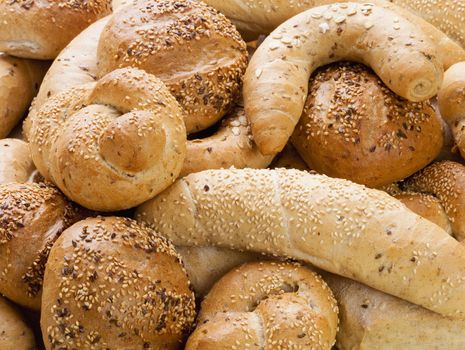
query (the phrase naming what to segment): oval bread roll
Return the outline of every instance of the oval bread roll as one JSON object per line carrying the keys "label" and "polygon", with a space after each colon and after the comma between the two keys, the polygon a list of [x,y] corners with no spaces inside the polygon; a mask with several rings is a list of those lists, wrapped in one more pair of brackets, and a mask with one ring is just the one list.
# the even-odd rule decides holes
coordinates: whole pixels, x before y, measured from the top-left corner
{"label": "oval bread roll", "polygon": [[139,221],[151,224],[159,232],[173,241],[174,245],[197,246],[215,246],[270,254],[298,259],[333,273],[352,278],[375,288],[417,304],[446,316],[465,319],[465,248],[436,225],[410,211],[401,203],[384,192],[367,188],[347,181],[293,170],[245,170],[212,170],[190,175],[180,180],[160,195],[138,208],[136,215]]}
{"label": "oval bread roll", "polygon": [[16,139],[2,139],[0,142],[0,184],[14,182],[20,183],[27,182],[33,176],[35,169],[30,153],[29,147],[26,142]]}
{"label": "oval bread roll", "polygon": [[36,350],[37,347],[33,332],[26,323],[23,317],[16,308],[0,295],[0,349],[5,350]]}
{"label": "oval bread roll", "polygon": [[443,69],[442,64],[438,59],[436,47],[417,26],[389,10],[369,4],[348,3],[344,5],[322,6],[305,11],[282,24],[268,36],[252,57],[244,78],[244,101],[246,113],[251,123],[253,136],[260,151],[265,155],[274,154],[282,150],[292,133],[302,113],[308,92],[308,83],[310,76],[316,68],[340,60],[358,61],[370,66],[387,86],[399,96],[415,102],[427,100],[437,94],[442,83]]}

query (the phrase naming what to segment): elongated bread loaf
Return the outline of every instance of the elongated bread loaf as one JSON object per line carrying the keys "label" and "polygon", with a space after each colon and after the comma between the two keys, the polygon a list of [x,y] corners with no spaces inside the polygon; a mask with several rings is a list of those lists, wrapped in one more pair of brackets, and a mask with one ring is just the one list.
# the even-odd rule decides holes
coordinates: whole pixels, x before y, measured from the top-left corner
{"label": "elongated bread loaf", "polygon": [[357,280],[372,287],[445,315],[465,319],[465,248],[440,228],[410,211],[401,203],[384,192],[370,189],[344,180],[292,170],[246,170],[214,170],[193,174],[179,180],[175,184],[152,200],[139,207],[137,213],[138,220],[152,224],[156,230],[173,241],[175,245],[208,245],[259,252],[294,258],[314,265],[324,270]]}
{"label": "elongated bread loaf", "polygon": [[369,65],[386,85],[399,96],[415,102],[426,100],[436,95],[442,82],[443,66],[439,60],[436,47],[417,26],[392,11],[369,4],[345,3],[339,5],[321,6],[306,11],[288,20],[272,32],[254,54],[244,76],[244,103],[246,113],[251,123],[254,140],[263,154],[274,154],[282,150],[293,131],[302,113],[307,96],[309,78],[315,69],[329,63],[343,60],[356,61]]}

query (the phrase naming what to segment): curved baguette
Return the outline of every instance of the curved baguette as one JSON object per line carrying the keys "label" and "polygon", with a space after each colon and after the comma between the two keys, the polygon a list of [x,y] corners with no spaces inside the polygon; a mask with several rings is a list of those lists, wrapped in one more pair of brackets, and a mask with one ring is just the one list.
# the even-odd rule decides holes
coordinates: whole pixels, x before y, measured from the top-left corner
{"label": "curved baguette", "polygon": [[[304,11],[314,7],[330,4],[347,2],[347,0],[295,0],[291,1],[285,0],[227,0],[203,0],[208,4],[214,7],[228,17],[236,26],[244,37],[249,40],[253,40],[261,34],[268,34],[285,21]],[[413,0],[390,0],[390,2],[383,0],[373,0],[368,2],[393,11],[415,24],[434,42],[438,49],[438,53],[445,69],[458,62],[465,60],[465,50],[432,24],[437,24],[437,21],[443,21],[445,17],[441,15],[434,19],[430,17],[436,13],[429,8],[425,10],[418,10],[422,2],[435,2],[439,0],[425,0],[421,1]],[[449,3],[437,6],[447,12],[450,7]],[[368,3],[364,0],[356,0],[350,2],[361,3]],[[403,8],[413,9],[419,16]],[[430,24],[419,15],[431,21]],[[465,38],[461,37],[460,43]],[[456,35],[454,39],[460,39]],[[462,18],[459,23],[463,22]]]}
{"label": "curved baguette", "polygon": [[340,350],[358,350],[365,349],[388,350],[404,349],[413,350],[436,349],[461,350],[465,348],[465,322],[445,317],[400,299],[378,291],[351,280],[330,274],[323,274],[323,278],[331,288],[338,302],[340,314],[340,322],[337,337],[337,345]]}
{"label": "curved baguette", "polygon": [[443,68],[439,61],[435,45],[415,25],[387,9],[366,4],[348,3],[344,6],[336,5],[318,7],[304,12],[285,22],[268,36],[252,57],[244,78],[244,101],[246,113],[251,123],[253,136],[260,151],[265,155],[274,154],[282,150],[293,131],[302,113],[308,92],[308,83],[310,76],[316,68],[329,63],[342,60],[357,61],[370,66],[387,86],[398,95],[412,101],[423,101],[436,95],[442,82]]}
{"label": "curved baguette", "polygon": [[410,211],[401,203],[384,192],[369,189],[344,180],[290,170],[212,170],[190,175],[182,179],[152,200],[137,209],[137,220],[152,224],[156,230],[173,241],[175,245],[217,246],[289,257],[310,263],[324,270],[357,280],[378,289],[447,316],[465,318],[465,248],[437,226]]}

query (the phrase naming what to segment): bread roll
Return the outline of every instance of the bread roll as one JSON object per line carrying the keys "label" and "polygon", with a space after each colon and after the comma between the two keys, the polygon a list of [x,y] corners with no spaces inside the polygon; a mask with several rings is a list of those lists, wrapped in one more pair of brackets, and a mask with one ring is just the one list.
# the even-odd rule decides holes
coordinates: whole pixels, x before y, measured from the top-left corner
{"label": "bread roll", "polygon": [[311,169],[308,166],[291,143],[289,142],[285,147],[282,152],[281,152],[276,156],[271,165],[270,168],[285,168],[290,169],[307,170],[307,171]]}
{"label": "bread roll", "polygon": [[0,226],[0,293],[16,303],[35,310],[40,310],[43,275],[49,252],[54,242],[63,231],[85,215],[83,211],[67,201],[63,195],[55,188],[49,185],[30,183],[21,184],[17,183],[0,184],[0,216],[2,220]]}
{"label": "bread roll", "polygon": [[452,228],[452,232],[455,238],[460,241],[465,240],[465,166],[456,162],[446,161],[441,162],[437,162],[427,167],[410,178],[403,184],[404,188],[411,191],[420,192],[434,195],[441,203],[444,208],[450,222]]}
{"label": "bread roll", "polygon": [[261,154],[254,142],[251,133],[249,124],[245,115],[243,107],[237,105],[231,112],[221,123],[219,129],[210,136],[203,138],[195,139],[188,141],[187,146],[186,156],[181,173],[181,177],[192,173],[210,169],[231,168],[229,167],[242,168],[266,168],[271,162],[274,156],[265,156]]}
{"label": "bread roll", "polygon": [[465,158],[465,77],[465,62],[461,62],[453,66],[446,71],[443,84],[438,95],[438,102],[442,117],[446,120],[450,127],[454,137],[455,143],[463,158]]}
{"label": "bread roll", "polygon": [[331,288],[338,302],[340,313],[340,323],[337,338],[337,345],[340,350],[360,350],[365,349],[388,350],[404,349],[413,350],[433,350],[437,349],[460,350],[465,347],[465,321],[450,319],[400,299],[378,291],[351,280],[332,275],[323,274],[324,278]]}
{"label": "bread roll", "polygon": [[[20,121],[38,90],[43,77],[49,65],[48,63],[14,58],[0,53],[0,139],[5,138]],[[2,5],[0,2],[0,9]]]}
{"label": "bread roll", "polygon": [[195,302],[187,277],[179,258],[172,245],[153,231],[143,227],[129,219],[114,217],[89,219],[79,222],[64,232],[54,245],[51,251],[45,274],[41,321],[42,332],[47,350],[60,348],[75,349],[178,349],[184,336],[192,327],[195,316]]}
{"label": "bread roll", "polygon": [[111,12],[111,0],[78,1],[74,0],[24,0],[20,1],[0,1],[0,22],[2,26],[0,32],[0,51],[19,57],[38,59],[54,59],[63,48],[79,33],[91,23]]}
{"label": "bread roll", "polygon": [[251,123],[253,136],[262,154],[274,154],[282,150],[292,133],[302,113],[308,92],[308,83],[310,76],[316,68],[329,63],[342,60],[354,60],[370,65],[385,84],[398,95],[414,102],[426,100],[437,94],[442,81],[443,69],[438,59],[436,47],[418,27],[389,10],[367,4],[348,3],[344,5],[323,6],[309,10],[285,22],[273,32],[255,52],[247,69],[244,79],[244,100],[246,113]]}
{"label": "bread roll", "polygon": [[[214,7],[227,16],[233,22],[244,37],[248,40],[252,40],[260,34],[268,34],[281,24],[290,18],[304,11],[314,7],[335,3],[348,2],[347,0],[262,0],[258,1],[252,0],[203,0],[208,4]],[[418,26],[438,47],[438,54],[446,69],[456,63],[465,60],[465,52],[463,48],[434,26],[440,21],[445,27],[448,20],[453,16],[455,21],[461,16],[463,17],[463,9],[458,7],[459,0],[448,1],[440,0],[391,0],[387,1],[381,0],[372,0],[371,3],[391,10]],[[451,30],[447,30],[441,27],[445,32],[463,43],[463,37],[453,36]],[[429,23],[404,8],[409,9],[429,20],[435,25]],[[348,1],[363,4],[368,2],[364,0]],[[454,33],[461,33],[457,29]],[[463,23],[463,18],[458,23]]]}
{"label": "bread roll", "polygon": [[193,246],[217,246],[294,258],[318,267],[324,270],[357,280],[370,286],[447,316],[465,319],[465,278],[464,274],[465,248],[439,227],[415,214],[385,192],[369,189],[344,180],[331,178],[302,171],[286,170],[245,170],[214,170],[193,174],[181,179],[160,195],[138,208],[136,215],[139,221],[149,223],[176,245]]}
{"label": "bread roll", "polygon": [[329,66],[317,71],[310,81],[309,94],[305,103],[304,110],[291,138],[293,144],[310,168],[333,177],[343,178],[375,188],[406,178],[432,162],[440,152],[444,141],[440,118],[429,101],[421,102],[410,102],[399,97],[386,87],[373,72],[358,64],[342,63]]}
{"label": "bread roll", "polygon": [[30,155],[30,151],[27,143],[23,141],[15,139],[4,139],[0,141],[0,184],[13,182],[22,183],[30,180],[34,172],[35,168]]}
{"label": "bread roll", "polygon": [[243,76],[247,63],[247,54],[246,45],[233,25],[222,15],[202,2],[194,0],[178,0],[144,1],[140,0],[113,15],[101,35],[98,48],[98,64],[100,76],[120,67],[138,67],[159,77],[167,86],[186,112],[186,130],[190,133],[205,129],[219,120],[229,109],[240,92]]}
{"label": "bread roll", "polygon": [[264,262],[247,264],[229,273],[219,280],[202,303],[198,321],[199,325],[187,341],[186,350],[241,349],[304,349],[329,350],[334,343],[338,322],[336,303],[330,290],[318,275],[309,269],[294,264]]}
{"label": "bread roll", "polygon": [[37,348],[33,332],[26,323],[23,317],[16,308],[11,305],[7,300],[0,296],[0,348],[3,350],[36,350]]}
{"label": "bread roll", "polygon": [[37,168],[44,177],[54,183],[71,199],[89,209],[103,211],[114,211],[134,207],[156,195],[171,184],[179,175],[185,155],[186,137],[182,109],[162,82],[154,76],[138,69],[126,68],[113,71],[95,83],[84,85],[53,96],[42,108],[32,120],[31,137],[31,145],[32,157]]}

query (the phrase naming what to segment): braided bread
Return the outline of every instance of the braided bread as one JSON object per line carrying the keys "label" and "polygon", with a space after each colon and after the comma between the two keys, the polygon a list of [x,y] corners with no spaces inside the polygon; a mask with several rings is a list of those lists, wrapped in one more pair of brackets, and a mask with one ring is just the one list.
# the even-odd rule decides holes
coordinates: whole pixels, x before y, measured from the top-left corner
{"label": "braided bread", "polygon": [[36,115],[32,121],[30,145],[34,162],[41,174],[60,188],[69,198],[90,209],[104,211],[114,211],[133,207],[151,198],[171,184],[179,175],[185,155],[186,143],[186,135],[181,108],[160,80],[154,76],[137,69],[126,68],[113,71],[95,83],[84,85],[53,96]]}
{"label": "braided bread", "polygon": [[154,226],[156,230],[173,241],[174,245],[195,246],[217,246],[290,257],[312,264],[324,270],[354,279],[378,289],[447,316],[465,318],[465,278],[464,274],[465,248],[436,225],[411,212],[401,203],[384,192],[365,188],[347,181],[293,170],[245,170],[212,170],[190,175],[178,181],[163,193],[137,209],[137,218]]}
{"label": "braided bread", "polygon": [[30,155],[30,151],[27,143],[23,141],[15,139],[4,139],[0,141],[0,184],[14,182],[22,183],[30,180],[34,172],[35,168]]}
{"label": "braided bread", "polygon": [[216,283],[203,302],[198,319],[198,326],[187,342],[186,350],[233,349],[314,349],[329,350],[334,344],[338,323],[336,302],[330,290],[319,276],[310,270],[297,265],[282,263],[263,262],[247,264],[227,274]]}
{"label": "braided bread", "polygon": [[423,101],[436,95],[440,87],[443,73],[442,64],[438,61],[436,48],[422,32],[413,24],[389,10],[369,4],[359,5],[355,3],[348,3],[343,6],[335,5],[315,8],[298,15],[284,23],[271,34],[256,51],[247,69],[244,79],[244,100],[246,113],[251,123],[254,140],[263,154],[274,154],[282,150],[292,133],[302,113],[308,90],[308,82],[311,74],[318,67],[335,61],[346,60],[355,60],[370,65],[385,84],[398,95],[412,101]]}
{"label": "braided bread", "polygon": [[0,51],[5,52],[18,57],[40,59],[54,59],[63,48],[79,33],[91,23],[111,12],[111,0],[91,0],[87,1],[75,0],[19,0],[17,1],[0,1],[0,22],[2,26],[0,32]]}

